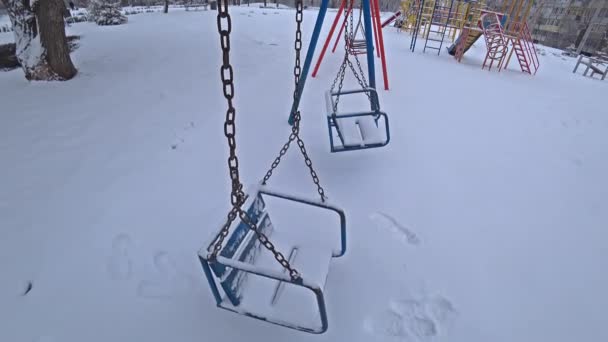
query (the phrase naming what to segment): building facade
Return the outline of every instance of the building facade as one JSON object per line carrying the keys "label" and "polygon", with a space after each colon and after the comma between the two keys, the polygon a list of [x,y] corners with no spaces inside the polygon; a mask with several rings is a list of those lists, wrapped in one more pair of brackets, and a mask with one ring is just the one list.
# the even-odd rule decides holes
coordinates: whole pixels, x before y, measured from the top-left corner
{"label": "building facade", "polygon": [[530,23],[534,39],[542,44],[562,49],[579,47],[588,28],[591,29],[582,51],[589,53],[606,52],[608,48],[608,0],[538,0],[531,13]]}

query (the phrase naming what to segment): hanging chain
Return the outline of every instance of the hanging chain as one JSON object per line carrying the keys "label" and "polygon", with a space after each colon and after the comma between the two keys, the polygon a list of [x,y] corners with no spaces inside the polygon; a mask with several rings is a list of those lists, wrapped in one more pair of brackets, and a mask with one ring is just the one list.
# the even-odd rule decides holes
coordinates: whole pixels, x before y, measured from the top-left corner
{"label": "hanging chain", "polygon": [[230,63],[230,34],[232,29],[231,18],[228,12],[228,0],[223,1],[219,1],[218,7],[217,24],[221,44],[222,54],[222,65],[220,71],[223,88],[223,93],[228,105],[224,126],[224,133],[227,139],[230,151],[228,161],[229,173],[231,180],[232,189],[231,194],[231,202],[233,206],[240,205],[244,200],[244,195],[239,176],[239,161],[236,152],[236,141],[235,137],[236,131],[235,121],[236,115],[236,111],[233,104],[234,92],[234,84],[233,79],[234,75],[233,68]]}
{"label": "hanging chain", "polygon": [[[248,225],[250,229],[254,231],[259,241],[273,254],[275,258],[284,268],[288,270],[292,280],[296,280],[300,278],[300,274],[293,268],[283,254],[279,252],[264,233],[260,231],[255,223],[251,221],[246,212],[241,207],[245,201],[245,197],[239,177],[239,162],[236,153],[236,140],[235,136],[236,130],[235,120],[236,116],[236,111],[233,105],[234,91],[233,73],[233,68],[230,63],[230,48],[231,18],[228,11],[228,0],[218,0],[218,6],[217,25],[221,43],[222,55],[222,65],[220,71],[223,88],[223,93],[228,105],[224,127],[224,133],[227,139],[230,151],[228,160],[229,172],[232,185],[231,198],[232,208],[227,216],[227,220],[214,240],[212,250],[209,257],[212,260],[216,259],[219,253],[222,249],[223,243],[229,232],[230,226],[237,216]],[[299,78],[299,54],[294,72]],[[300,3],[299,7],[300,23],[302,15],[302,7],[301,0],[296,1]],[[300,36],[300,48],[301,46],[301,31],[296,37]],[[300,31],[300,26],[298,23],[298,31]],[[296,49],[298,49],[298,44],[296,41]]]}
{"label": "hanging chain", "polygon": [[[288,140],[283,146],[264,177],[262,183],[265,185],[271,177],[274,171],[280,163],[282,158],[287,152],[292,142],[296,141],[310,173],[313,182],[316,186],[322,202],[326,201],[326,197],[324,189],[321,185],[317,174],[313,167],[312,162],[307,153],[304,142],[299,136],[301,116],[300,111],[296,110],[294,114],[294,122]],[[302,39],[301,24],[303,20],[303,0],[296,0],[296,30],[294,47],[295,51],[294,80],[294,88],[293,98],[296,103],[299,103],[301,92],[299,88],[299,84],[301,73],[301,57]]]}
{"label": "hanging chain", "polygon": [[[341,90],[342,90],[346,67],[348,66],[352,72],[358,83],[363,89],[368,88],[368,84],[359,59],[357,55],[354,51],[351,54],[351,47],[354,43],[355,38],[354,17],[354,0],[350,0],[350,11],[344,11],[345,19],[347,22],[344,26],[344,37],[345,43],[344,47],[345,51],[343,61],[329,91],[333,94],[336,84],[338,84],[338,90],[332,110],[334,115],[337,113],[340,97]],[[350,54],[354,56],[357,67],[357,70],[349,58]],[[375,103],[369,92],[366,92],[367,97],[373,104]]]}
{"label": "hanging chain", "polygon": [[239,214],[240,218],[253,230],[257,237],[260,243],[264,245],[274,256],[281,266],[288,270],[290,277],[294,280],[301,278],[299,272],[292,267],[289,262],[281,252],[277,251],[274,245],[268,238],[264,233],[262,233],[254,222],[252,222],[245,211],[241,210]]}

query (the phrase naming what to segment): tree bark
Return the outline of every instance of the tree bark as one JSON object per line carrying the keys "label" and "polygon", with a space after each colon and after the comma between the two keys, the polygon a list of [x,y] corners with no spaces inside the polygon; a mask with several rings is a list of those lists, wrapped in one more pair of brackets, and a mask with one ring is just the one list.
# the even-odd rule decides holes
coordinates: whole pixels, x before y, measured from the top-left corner
{"label": "tree bark", "polygon": [[69,50],[65,33],[63,17],[65,6],[62,0],[43,0],[37,2],[35,8],[30,7],[30,0],[1,0],[7,9],[14,31],[16,50],[16,56],[28,80],[63,80],[72,78],[76,72],[69,55]]}
{"label": "tree bark", "polygon": [[73,78],[76,75],[77,71],[72,62],[70,56],[70,52],[67,41],[64,22],[64,14],[67,9],[63,0],[40,0],[36,9],[42,45],[47,50],[46,58],[52,69],[58,77],[65,80]]}
{"label": "tree bark", "polygon": [[38,28],[35,16],[29,4],[29,0],[1,0],[7,9],[12,24],[15,39],[16,49],[15,54],[28,80],[37,79],[36,75],[46,76],[50,76],[50,67],[46,62],[43,49],[40,42],[40,38],[38,34]]}
{"label": "tree bark", "polygon": [[169,0],[165,0],[164,9],[164,13],[168,13],[169,4]]}

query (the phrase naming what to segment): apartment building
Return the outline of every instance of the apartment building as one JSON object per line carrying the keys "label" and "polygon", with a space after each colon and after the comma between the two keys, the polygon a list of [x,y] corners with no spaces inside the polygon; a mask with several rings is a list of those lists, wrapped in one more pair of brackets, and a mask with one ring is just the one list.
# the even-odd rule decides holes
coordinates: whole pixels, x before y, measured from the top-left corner
{"label": "apartment building", "polygon": [[604,0],[538,0],[531,13],[530,24],[532,28],[534,39],[545,45],[564,49],[573,46],[578,47],[584,36],[586,31],[590,26],[590,32],[583,48],[583,52],[594,53],[608,49],[608,1]]}

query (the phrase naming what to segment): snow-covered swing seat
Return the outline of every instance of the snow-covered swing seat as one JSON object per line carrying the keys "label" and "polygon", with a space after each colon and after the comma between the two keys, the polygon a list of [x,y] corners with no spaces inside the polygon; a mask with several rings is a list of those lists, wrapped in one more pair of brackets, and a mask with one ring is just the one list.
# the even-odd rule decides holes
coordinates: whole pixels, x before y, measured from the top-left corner
{"label": "snow-covered swing seat", "polygon": [[[350,10],[345,12],[344,27],[345,55],[330,89],[325,94],[327,121],[331,152],[352,151],[386,146],[390,141],[390,133],[388,115],[380,109],[379,99],[375,86],[375,77],[373,65],[373,46],[371,29],[366,30],[362,25],[362,15],[368,24],[371,19],[369,4],[366,0],[362,0],[356,29],[353,23],[354,19],[353,8],[354,0],[350,0]],[[347,69],[351,70],[360,87],[356,90],[343,90],[343,86]],[[367,56],[370,82],[368,83],[357,55],[365,53]],[[366,38],[361,40],[356,38],[360,27]],[[359,103],[353,106],[352,99]],[[365,103],[361,100],[365,98]]]}
{"label": "snow-covered swing seat", "polygon": [[[330,144],[331,152],[337,152],[382,147],[387,145],[390,140],[390,133],[388,117],[386,113],[380,110],[377,93],[374,88],[367,87],[362,89],[341,91],[327,91],[325,95]],[[365,94],[369,98],[371,110],[356,112],[357,111],[340,112],[337,108],[336,98],[346,95],[355,95],[358,94]]]}
{"label": "snow-covered swing seat", "polygon": [[[199,258],[218,307],[268,322],[311,333],[324,333],[328,327],[328,321],[324,295],[324,288],[332,258],[342,256],[346,250],[346,225],[344,212],[339,208],[324,202],[297,197],[274,191],[265,186],[260,186],[252,190],[242,207],[251,221],[270,239],[278,251],[282,251],[289,262],[300,274],[300,278],[294,281],[274,258],[273,254],[266,250],[250,226],[239,218],[232,222],[230,229],[231,234],[226,237],[224,245],[214,261],[209,257],[214,245],[214,241],[199,251]],[[269,213],[270,201],[289,202],[296,203],[296,209],[301,211],[314,210],[316,214],[305,213],[303,217],[311,218],[324,215],[320,209],[337,214],[339,221],[339,229],[322,236],[311,236],[311,230],[317,223],[315,219],[295,220],[279,206],[277,224],[272,221]],[[339,232],[339,241],[327,242],[327,236],[337,236]],[[322,229],[331,227],[317,227]]]}

